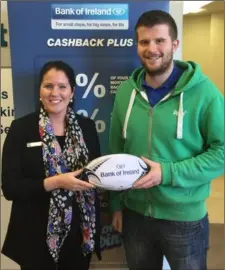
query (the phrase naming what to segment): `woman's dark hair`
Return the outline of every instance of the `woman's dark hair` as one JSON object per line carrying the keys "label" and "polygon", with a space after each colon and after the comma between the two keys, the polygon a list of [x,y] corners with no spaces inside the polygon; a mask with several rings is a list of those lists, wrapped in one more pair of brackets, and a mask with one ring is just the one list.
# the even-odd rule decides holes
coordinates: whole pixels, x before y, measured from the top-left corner
{"label": "woman's dark hair", "polygon": [[160,10],[152,10],[144,13],[140,16],[136,24],[135,28],[136,36],[136,40],[138,40],[137,29],[142,26],[148,27],[152,27],[156,25],[159,25],[166,24],[169,26],[169,30],[172,41],[177,39],[178,32],[176,23],[172,16],[168,13],[164,11]]}
{"label": "woman's dark hair", "polygon": [[43,78],[48,71],[52,69],[57,69],[55,70],[63,71],[67,77],[70,85],[72,89],[73,90],[75,86],[75,75],[73,69],[66,63],[62,61],[58,60],[59,61],[50,61],[44,64],[44,65],[41,69],[39,76],[39,86],[40,86],[43,80]]}

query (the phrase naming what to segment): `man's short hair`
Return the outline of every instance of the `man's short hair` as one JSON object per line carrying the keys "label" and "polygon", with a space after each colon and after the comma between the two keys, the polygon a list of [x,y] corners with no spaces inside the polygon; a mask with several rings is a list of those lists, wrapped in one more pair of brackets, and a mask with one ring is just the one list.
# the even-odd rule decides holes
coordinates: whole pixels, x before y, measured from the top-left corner
{"label": "man's short hair", "polygon": [[137,30],[138,28],[142,26],[148,27],[152,27],[156,25],[158,25],[167,24],[169,28],[169,32],[172,40],[176,40],[177,38],[178,32],[176,23],[172,16],[168,13],[164,11],[160,10],[149,10],[151,11],[144,12],[139,18],[136,24],[135,29],[136,34],[136,38],[138,41]]}

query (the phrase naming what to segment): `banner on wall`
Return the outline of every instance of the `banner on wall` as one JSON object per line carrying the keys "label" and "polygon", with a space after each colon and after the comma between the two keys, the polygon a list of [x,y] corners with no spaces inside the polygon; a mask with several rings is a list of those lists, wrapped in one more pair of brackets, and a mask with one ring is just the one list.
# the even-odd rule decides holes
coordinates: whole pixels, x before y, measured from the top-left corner
{"label": "banner on wall", "polygon": [[[115,93],[118,86],[122,81],[126,80],[133,70],[140,65],[136,53],[134,27],[139,16],[144,12],[151,9],[169,10],[169,1],[131,1],[127,2],[115,1],[89,1],[88,3],[75,1],[70,2],[64,1],[62,3],[55,1],[42,2],[8,1],[9,27],[10,37],[15,117],[15,119],[36,110],[39,103],[38,73],[45,62],[52,60],[63,60],[72,66],[76,75],[76,81],[74,109],[77,113],[85,115],[95,120],[96,126],[100,139],[102,154],[108,154],[108,142],[110,118]],[[102,216],[104,225],[102,229],[101,248],[105,249],[122,245],[118,234],[112,231],[108,215],[107,193],[99,190],[101,201]]]}
{"label": "banner on wall", "polygon": [[3,148],[3,144],[6,136],[7,134],[12,121],[14,118],[14,109],[12,105],[12,80],[11,69],[7,68],[3,69],[2,67],[1,69],[1,78],[5,78],[1,80],[1,149]]}

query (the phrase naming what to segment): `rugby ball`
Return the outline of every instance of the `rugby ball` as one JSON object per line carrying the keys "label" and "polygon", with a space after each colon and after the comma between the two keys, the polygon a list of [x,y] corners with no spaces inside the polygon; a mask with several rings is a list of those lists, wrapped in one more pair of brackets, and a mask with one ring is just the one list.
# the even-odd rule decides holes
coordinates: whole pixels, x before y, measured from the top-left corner
{"label": "rugby ball", "polygon": [[85,167],[83,172],[87,181],[91,183],[97,187],[102,188],[108,190],[125,190],[131,188],[133,183],[137,180],[142,177],[149,172],[149,166],[140,158],[136,156],[128,154],[114,154],[110,155],[106,155],[93,160]]}

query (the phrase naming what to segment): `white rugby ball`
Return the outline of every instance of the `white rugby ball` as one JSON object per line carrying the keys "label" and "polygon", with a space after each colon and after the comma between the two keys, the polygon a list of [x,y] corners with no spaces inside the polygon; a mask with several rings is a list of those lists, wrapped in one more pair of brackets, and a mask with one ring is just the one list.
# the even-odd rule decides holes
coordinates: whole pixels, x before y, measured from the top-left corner
{"label": "white rugby ball", "polygon": [[142,177],[149,172],[149,166],[140,158],[136,156],[128,154],[114,154],[110,155],[106,155],[93,160],[86,166],[83,172],[85,175],[87,180],[91,183],[100,188],[108,190],[125,190],[131,188],[133,183],[137,180]]}

